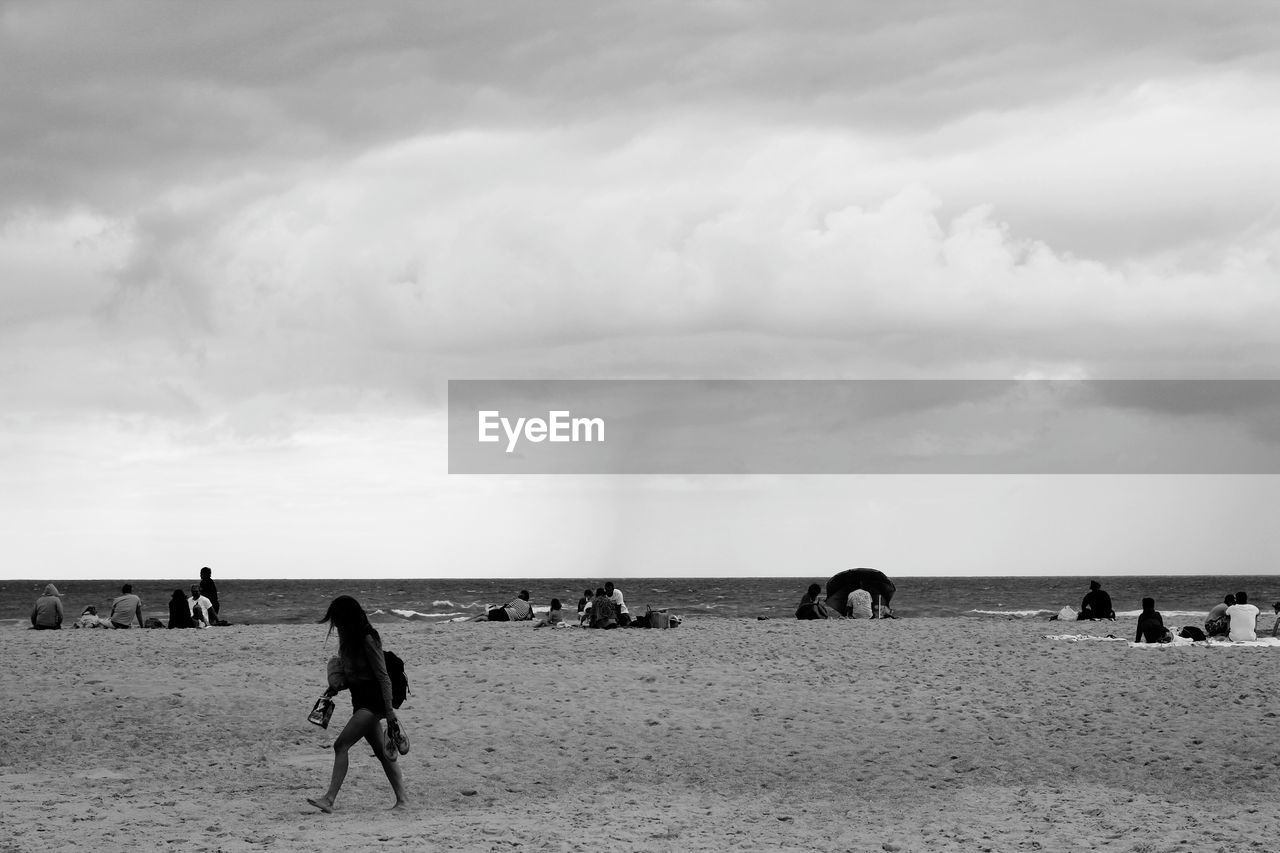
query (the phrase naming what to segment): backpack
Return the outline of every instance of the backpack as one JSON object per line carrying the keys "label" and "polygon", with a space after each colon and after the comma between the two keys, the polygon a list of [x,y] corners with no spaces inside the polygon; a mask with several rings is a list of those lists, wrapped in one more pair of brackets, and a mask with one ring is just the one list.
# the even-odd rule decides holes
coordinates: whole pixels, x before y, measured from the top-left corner
{"label": "backpack", "polygon": [[384,658],[386,666],[392,685],[392,699],[393,708],[397,709],[401,707],[409,690],[405,667],[403,660],[393,652],[384,651]]}

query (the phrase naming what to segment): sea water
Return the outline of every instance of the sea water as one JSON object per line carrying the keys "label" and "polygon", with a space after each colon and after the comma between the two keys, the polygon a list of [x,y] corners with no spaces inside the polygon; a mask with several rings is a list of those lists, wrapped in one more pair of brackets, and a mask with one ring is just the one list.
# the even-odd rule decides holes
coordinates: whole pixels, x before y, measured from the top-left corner
{"label": "sea water", "polygon": [[[467,620],[509,600],[521,589],[528,589],[536,613],[545,613],[552,598],[558,598],[570,619],[584,590],[611,580],[622,590],[632,615],[642,615],[648,607],[663,608],[686,619],[791,618],[809,583],[826,583],[827,577],[706,578],[402,579],[241,580],[217,578],[222,618],[237,624],[315,624],[336,595],[354,595],[377,622],[410,621],[434,623]],[[1066,605],[1078,609],[1092,579],[1102,582],[1119,617],[1136,617],[1143,597],[1152,596],[1167,622],[1192,622],[1228,594],[1243,589],[1264,615],[1272,612],[1271,603],[1280,599],[1280,576],[1086,576],[893,577],[897,590],[891,605],[898,618],[937,617],[1046,620]],[[68,627],[90,603],[104,616],[125,580],[69,581],[54,579],[0,581],[0,624],[27,625],[31,608],[47,583],[54,582],[62,594]],[[168,620],[168,602],[174,589],[186,590],[194,580],[131,580],[144,605],[144,616]]]}

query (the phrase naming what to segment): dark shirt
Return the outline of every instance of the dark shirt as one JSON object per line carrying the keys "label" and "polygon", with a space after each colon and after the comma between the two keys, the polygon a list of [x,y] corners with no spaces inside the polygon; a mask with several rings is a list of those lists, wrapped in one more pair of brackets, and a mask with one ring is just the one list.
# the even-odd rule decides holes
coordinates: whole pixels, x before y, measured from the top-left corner
{"label": "dark shirt", "polygon": [[828,619],[829,615],[826,610],[825,605],[819,602],[817,598],[806,593],[802,598],[795,615],[797,619],[804,620]]}
{"label": "dark shirt", "polygon": [[207,579],[201,579],[199,587],[201,594],[208,598],[212,605],[213,614],[216,618],[220,608],[216,584],[211,578]]}
{"label": "dark shirt", "polygon": [[171,598],[169,602],[169,621],[168,628],[172,629],[183,628],[194,628],[195,624],[185,597],[175,599]]}
{"label": "dark shirt", "polygon": [[1081,612],[1084,618],[1105,619],[1114,619],[1115,615],[1110,597],[1106,591],[1100,589],[1090,591],[1082,600]]}
{"label": "dark shirt", "polygon": [[617,616],[616,604],[607,596],[596,596],[592,604],[592,627],[601,627],[612,621],[616,624]]}
{"label": "dark shirt", "polygon": [[1134,642],[1158,643],[1164,636],[1166,631],[1160,612],[1154,611],[1141,613],[1137,625],[1137,632]]}

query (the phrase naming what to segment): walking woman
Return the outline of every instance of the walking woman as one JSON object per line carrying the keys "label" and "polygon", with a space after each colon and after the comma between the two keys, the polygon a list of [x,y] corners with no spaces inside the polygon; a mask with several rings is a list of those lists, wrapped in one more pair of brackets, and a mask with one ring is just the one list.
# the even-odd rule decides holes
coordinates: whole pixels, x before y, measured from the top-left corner
{"label": "walking woman", "polygon": [[363,738],[372,747],[390,783],[396,798],[393,809],[404,809],[408,804],[395,752],[388,753],[379,719],[384,718],[390,723],[396,721],[396,713],[392,705],[392,685],[385,663],[380,636],[370,623],[360,604],[352,597],[344,595],[333,599],[321,621],[330,623],[330,634],[336,627],[339,638],[339,656],[346,687],[350,690],[354,712],[334,743],[335,758],[329,788],[321,798],[308,798],[307,802],[326,813],[331,812],[348,770],[350,749]]}

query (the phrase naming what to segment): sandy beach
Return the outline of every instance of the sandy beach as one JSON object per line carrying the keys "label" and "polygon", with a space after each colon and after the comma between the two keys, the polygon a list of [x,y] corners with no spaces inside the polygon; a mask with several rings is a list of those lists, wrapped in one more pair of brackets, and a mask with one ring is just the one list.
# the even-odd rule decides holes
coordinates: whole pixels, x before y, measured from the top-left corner
{"label": "sandy beach", "polygon": [[414,808],[390,814],[391,793],[374,758],[359,747],[335,814],[321,815],[304,800],[324,790],[331,765],[330,743],[349,712],[344,693],[328,732],[305,721],[335,644],[320,626],[244,626],[202,631],[5,631],[0,752],[0,850],[130,849],[221,850],[1035,850],[1238,850],[1270,844],[1280,829],[1276,776],[1277,716],[1270,697],[1280,649],[1183,647],[1143,650],[1119,641],[1072,642],[1045,637],[1065,633],[1132,638],[1133,624],[946,619],[814,623],[697,619],[671,631],[534,630],[527,624],[384,625],[385,645],[405,657],[414,694],[401,711],[413,748],[401,761]]}

